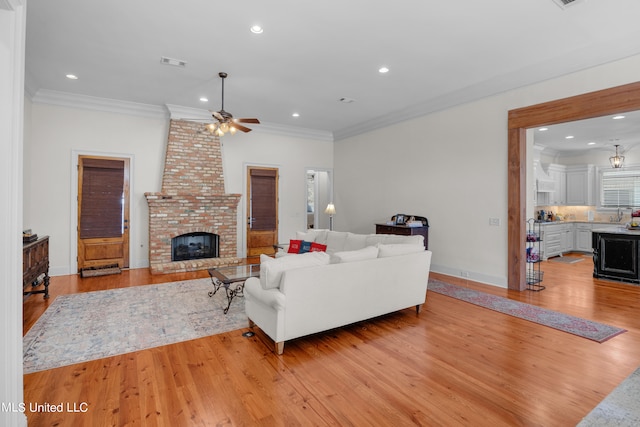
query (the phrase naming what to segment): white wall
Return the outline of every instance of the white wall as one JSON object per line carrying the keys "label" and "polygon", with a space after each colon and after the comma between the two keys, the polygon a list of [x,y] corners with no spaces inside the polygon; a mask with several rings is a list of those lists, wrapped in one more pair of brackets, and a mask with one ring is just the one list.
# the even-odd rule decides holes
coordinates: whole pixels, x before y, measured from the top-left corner
{"label": "white wall", "polygon": [[[131,268],[148,267],[148,208],[144,192],[160,192],[168,128],[168,119],[152,118],[35,103],[31,103],[29,137],[25,147],[25,169],[28,173],[24,193],[25,202],[24,227],[32,229],[37,235],[50,235],[50,275],[75,274],[75,237],[74,198],[76,182],[72,153],[89,153],[132,157],[130,230],[131,242]],[[223,137],[223,157],[227,192],[244,194],[246,186],[245,173],[247,164],[256,164],[280,167],[280,235],[287,238],[304,226],[304,200],[305,168],[310,165],[332,168],[333,143],[254,132]],[[239,212],[239,249],[244,248],[244,197]]]}
{"label": "white wall", "polygon": [[[333,143],[295,137],[262,133],[256,125],[251,133],[222,137],[226,192],[245,195],[247,182],[246,175],[247,166],[260,166],[277,167],[279,171],[279,242],[287,242],[297,231],[306,229],[306,169],[315,167],[329,169],[333,167]],[[246,245],[246,196],[240,200],[238,229],[239,233],[238,247],[241,251],[240,256],[244,256]]]}
{"label": "white wall", "polygon": [[[385,220],[397,212],[428,216],[430,223],[430,248],[433,252],[432,270],[458,276],[466,274],[472,279],[500,286],[507,287],[507,154],[508,150],[507,117],[508,110],[637,81],[640,74],[640,55],[522,88],[431,114],[382,129],[336,142],[335,147],[335,203],[339,214],[335,218],[335,229],[374,233],[374,223]],[[489,218],[500,218],[500,226],[489,226]]]}

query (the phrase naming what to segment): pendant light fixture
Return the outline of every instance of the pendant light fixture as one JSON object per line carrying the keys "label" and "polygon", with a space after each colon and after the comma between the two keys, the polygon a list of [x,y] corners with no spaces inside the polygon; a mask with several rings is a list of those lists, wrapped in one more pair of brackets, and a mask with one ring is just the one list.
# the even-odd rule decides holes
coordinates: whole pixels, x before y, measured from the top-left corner
{"label": "pendant light fixture", "polygon": [[620,146],[616,144],[615,147],[615,155],[610,157],[609,159],[612,167],[615,168],[622,168],[623,166],[624,160],[624,156],[620,156],[618,152],[618,147]]}

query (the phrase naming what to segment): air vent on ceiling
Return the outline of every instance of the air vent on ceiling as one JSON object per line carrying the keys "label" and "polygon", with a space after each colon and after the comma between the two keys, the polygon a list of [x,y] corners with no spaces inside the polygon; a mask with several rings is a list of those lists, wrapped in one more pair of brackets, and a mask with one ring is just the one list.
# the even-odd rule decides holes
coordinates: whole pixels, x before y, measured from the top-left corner
{"label": "air vent on ceiling", "polygon": [[163,64],[181,67],[185,67],[187,63],[186,61],[167,57],[162,56],[164,57],[161,57],[161,63]]}
{"label": "air vent on ceiling", "polygon": [[576,3],[579,3],[583,0],[553,0],[557,5],[563,9]]}

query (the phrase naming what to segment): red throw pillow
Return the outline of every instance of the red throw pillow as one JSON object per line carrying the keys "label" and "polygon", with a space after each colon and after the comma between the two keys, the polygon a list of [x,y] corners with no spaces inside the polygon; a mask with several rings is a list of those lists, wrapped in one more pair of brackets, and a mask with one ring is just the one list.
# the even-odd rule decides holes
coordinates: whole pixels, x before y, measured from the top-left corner
{"label": "red throw pillow", "polygon": [[289,248],[288,249],[288,253],[292,253],[296,254],[299,253],[301,247],[302,241],[303,240],[290,240]]}
{"label": "red throw pillow", "polygon": [[327,245],[321,244],[314,242],[311,245],[310,252],[325,252],[327,247]]}

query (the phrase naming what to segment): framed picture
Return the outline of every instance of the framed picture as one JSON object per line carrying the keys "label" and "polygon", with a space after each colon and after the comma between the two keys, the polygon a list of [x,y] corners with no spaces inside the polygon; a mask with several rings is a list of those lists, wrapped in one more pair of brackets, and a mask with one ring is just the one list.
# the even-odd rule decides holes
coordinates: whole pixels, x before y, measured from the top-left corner
{"label": "framed picture", "polygon": [[395,221],[396,225],[405,225],[406,221],[406,220],[405,216],[401,214],[397,214],[395,217]]}

